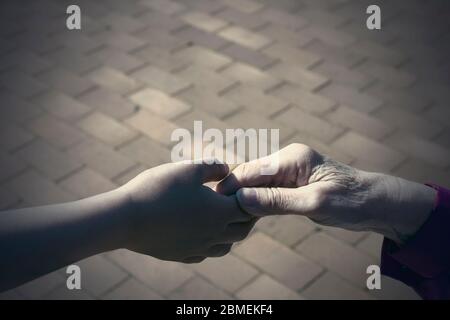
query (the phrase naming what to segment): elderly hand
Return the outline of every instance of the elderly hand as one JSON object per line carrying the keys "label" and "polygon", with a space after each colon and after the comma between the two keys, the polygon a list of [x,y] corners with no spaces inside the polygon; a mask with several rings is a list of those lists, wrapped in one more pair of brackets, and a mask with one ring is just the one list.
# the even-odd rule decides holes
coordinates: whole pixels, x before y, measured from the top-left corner
{"label": "elderly hand", "polygon": [[[362,171],[338,162],[320,154],[307,146],[300,144],[292,144],[270,156],[242,164],[235,169],[232,174],[218,184],[215,190],[226,195],[237,193],[237,199],[244,210],[257,217],[278,214],[295,214],[304,215],[321,224],[359,231],[372,231],[380,233],[400,244],[416,232],[425,221],[433,208],[435,191],[427,186],[395,177],[382,174]],[[260,168],[275,157],[279,164],[278,172],[273,175],[261,175]]]}

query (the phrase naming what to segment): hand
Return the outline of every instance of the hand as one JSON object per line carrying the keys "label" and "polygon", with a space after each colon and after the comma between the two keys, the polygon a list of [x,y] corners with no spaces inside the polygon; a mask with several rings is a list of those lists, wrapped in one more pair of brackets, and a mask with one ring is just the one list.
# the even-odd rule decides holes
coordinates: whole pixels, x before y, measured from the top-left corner
{"label": "hand", "polygon": [[[359,231],[372,231],[380,233],[400,244],[414,234],[426,220],[433,207],[436,192],[427,186],[383,174],[367,172],[359,170],[333,160],[316,152],[307,146],[300,144],[292,144],[272,155],[237,166],[232,174],[218,184],[215,190],[226,195],[237,193],[237,199],[244,210],[257,217],[276,214],[295,214],[304,215],[321,224]],[[275,175],[260,175],[260,168],[274,157],[278,157],[279,169]]]}
{"label": "hand", "polygon": [[224,196],[203,185],[204,183],[223,179],[229,172],[228,166],[223,164],[212,164],[172,163],[153,168],[142,173],[119,189],[128,196],[127,212],[130,229],[127,234],[127,242],[126,247],[131,250],[152,256],[160,259],[180,261],[188,263],[199,262],[208,257],[215,257],[224,255],[229,252],[233,243],[244,239],[253,227],[256,219],[241,210],[238,205],[235,196]]}

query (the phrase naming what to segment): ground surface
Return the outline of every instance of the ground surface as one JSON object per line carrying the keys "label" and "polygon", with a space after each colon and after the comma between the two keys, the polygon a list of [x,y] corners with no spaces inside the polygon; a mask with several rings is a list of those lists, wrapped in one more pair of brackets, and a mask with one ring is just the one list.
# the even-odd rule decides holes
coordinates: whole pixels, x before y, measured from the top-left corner
{"label": "ground surface", "polygon": [[[0,208],[10,208],[77,199],[114,188],[144,169],[169,161],[170,134],[175,127],[192,128],[193,120],[203,120],[206,126],[216,128],[281,128],[282,143],[303,142],[339,160],[361,168],[391,173],[421,182],[430,181],[449,186],[450,146],[450,95],[449,91],[450,59],[449,7],[442,1],[378,1],[382,9],[382,31],[369,31],[365,27],[367,1],[281,0],[182,0],[79,1],[82,12],[82,31],[66,31],[65,26],[65,1],[15,1],[11,6],[2,1],[0,28]],[[83,273],[83,290],[71,293],[65,289],[65,272],[61,270],[6,293],[1,298],[75,298],[98,299],[127,298],[157,299],[260,298],[304,299],[327,298],[361,299],[372,298],[417,298],[408,288],[388,279],[383,280],[381,292],[369,292],[365,289],[366,265],[378,263],[381,238],[375,234],[350,232],[317,226],[299,217],[287,216],[262,220],[249,239],[236,247],[230,255],[193,266],[163,262],[126,251],[109,252],[80,262]]]}

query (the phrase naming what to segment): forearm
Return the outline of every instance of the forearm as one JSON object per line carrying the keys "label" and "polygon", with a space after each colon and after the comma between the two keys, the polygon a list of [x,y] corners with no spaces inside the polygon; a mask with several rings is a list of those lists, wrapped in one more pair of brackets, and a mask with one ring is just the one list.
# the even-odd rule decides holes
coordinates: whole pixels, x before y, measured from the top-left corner
{"label": "forearm", "polygon": [[82,259],[98,253],[118,248],[124,243],[126,235],[122,230],[127,230],[124,221],[126,200],[121,192],[115,190],[110,192],[74,202],[40,207],[12,210],[0,213],[0,291],[17,286],[23,283]]}
{"label": "forearm", "polygon": [[388,238],[400,244],[405,242],[416,233],[428,218],[433,208],[436,195],[436,191],[428,186],[400,178],[388,175],[375,173],[369,173],[371,181],[370,195],[371,201],[369,204],[373,219],[371,220],[378,222],[372,231],[381,233]]}

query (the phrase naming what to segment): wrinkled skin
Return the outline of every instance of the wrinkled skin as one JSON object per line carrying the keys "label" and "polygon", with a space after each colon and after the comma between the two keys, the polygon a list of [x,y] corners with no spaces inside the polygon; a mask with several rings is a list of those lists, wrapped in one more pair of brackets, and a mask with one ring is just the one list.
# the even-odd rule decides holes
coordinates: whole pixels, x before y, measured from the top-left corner
{"label": "wrinkled skin", "polygon": [[[252,215],[259,217],[280,214],[297,214],[306,216],[320,224],[359,231],[375,231],[401,243],[416,232],[427,218],[433,207],[435,191],[429,187],[399,178],[382,174],[362,171],[336,161],[320,154],[307,146],[300,144],[292,144],[278,152],[267,157],[239,165],[231,174],[217,185],[216,189],[220,194],[236,194],[242,208]],[[273,161],[273,157],[278,157],[279,169],[275,175],[261,175],[260,168],[268,162]]]}

